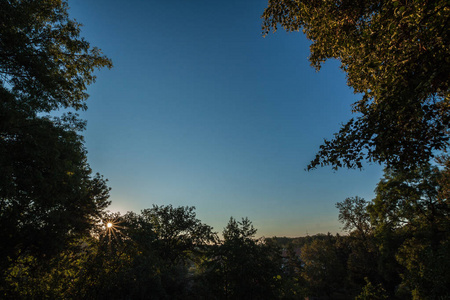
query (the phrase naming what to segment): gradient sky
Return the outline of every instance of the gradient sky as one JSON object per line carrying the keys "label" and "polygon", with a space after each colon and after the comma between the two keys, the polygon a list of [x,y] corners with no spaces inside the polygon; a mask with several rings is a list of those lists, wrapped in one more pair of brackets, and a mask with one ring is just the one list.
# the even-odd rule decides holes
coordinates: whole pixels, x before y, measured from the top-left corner
{"label": "gradient sky", "polygon": [[84,134],[91,168],[107,177],[112,189],[110,211],[139,211],[153,205],[195,206],[198,218],[221,233],[231,216],[237,218],[248,217],[258,230],[258,236],[303,236],[308,234],[341,232],[335,202],[357,195],[368,199],[373,199],[375,186],[382,174],[380,166],[366,164],[364,170],[340,170],[336,172],[327,167],[308,172],[304,170],[325,137],[329,139],[350,116],[351,104],[359,99],[346,84],[345,74],[340,70],[336,61],[328,61],[319,73],[309,66],[309,42],[302,33],[288,33],[281,31],[263,38],[261,32],[261,15],[267,4],[266,0],[232,1],[180,0],[169,1],[131,0],[69,0],[70,16],[83,24],[82,36],[113,60],[114,69],[99,71],[97,82],[89,88],[88,110],[80,115],[89,122]]}

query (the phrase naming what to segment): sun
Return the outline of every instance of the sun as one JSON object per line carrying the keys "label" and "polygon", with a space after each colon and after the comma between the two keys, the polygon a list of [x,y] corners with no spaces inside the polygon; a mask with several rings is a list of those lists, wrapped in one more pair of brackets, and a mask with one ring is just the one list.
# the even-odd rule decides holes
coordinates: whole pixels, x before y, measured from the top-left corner
{"label": "sun", "polygon": [[104,232],[102,236],[107,237],[108,241],[110,244],[113,239],[119,241],[120,237],[118,236],[123,236],[121,229],[125,228],[119,224],[123,222],[121,222],[118,216],[114,218],[112,218],[104,219],[102,223],[103,223],[103,228]]}
{"label": "sun", "polygon": [[117,230],[117,229],[122,227],[118,225],[121,223],[118,218],[109,218],[104,220],[103,221],[103,227],[106,232],[113,232]]}

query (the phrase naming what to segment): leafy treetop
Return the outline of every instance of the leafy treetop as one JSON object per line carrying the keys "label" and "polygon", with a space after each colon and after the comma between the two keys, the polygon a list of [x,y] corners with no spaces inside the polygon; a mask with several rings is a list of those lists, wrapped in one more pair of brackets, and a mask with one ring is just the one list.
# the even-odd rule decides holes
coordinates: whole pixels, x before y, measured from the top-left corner
{"label": "leafy treetop", "polygon": [[297,31],[301,29],[312,42],[310,59],[312,66],[319,70],[323,62],[330,58],[338,59],[341,63],[341,68],[346,72],[348,85],[352,87],[355,93],[362,93],[362,99],[353,104],[353,111],[359,115],[344,124],[332,140],[325,140],[316,157],[309,165],[308,169],[331,164],[336,169],[341,167],[354,168],[361,168],[363,160],[385,163],[389,166],[400,167],[408,169],[429,160],[437,150],[443,150],[449,145],[450,101],[449,85],[450,81],[449,31],[450,9],[446,0],[414,1],[393,0],[389,1],[371,0],[352,1],[344,0],[329,0],[325,1],[311,0],[270,0],[262,17],[264,34],[268,34],[271,30],[276,31],[279,24],[287,31]]}
{"label": "leafy treetop", "polygon": [[61,107],[65,108],[86,109],[85,101],[88,96],[85,91],[88,85],[95,81],[94,68],[112,67],[111,61],[103,55],[99,49],[95,47],[91,48],[89,43],[83,38],[79,36],[81,24],[69,18],[67,1],[60,0],[9,0],[0,2],[0,82],[2,88],[8,90],[16,96],[23,102],[24,106],[36,111],[47,112]]}
{"label": "leafy treetop", "polygon": [[21,255],[32,253],[42,257],[49,257],[63,248],[67,241],[87,233],[93,226],[100,213],[108,206],[109,189],[101,175],[93,176],[88,163],[83,137],[78,133],[85,128],[85,122],[78,119],[76,115],[69,113],[60,118],[43,117],[42,113],[62,108],[85,109],[86,89],[95,79],[93,73],[96,68],[111,66],[111,61],[102,55],[99,49],[93,48],[80,35],[80,24],[69,18],[67,1],[59,0],[0,0],[0,193],[0,240],[0,268],[4,268]]}

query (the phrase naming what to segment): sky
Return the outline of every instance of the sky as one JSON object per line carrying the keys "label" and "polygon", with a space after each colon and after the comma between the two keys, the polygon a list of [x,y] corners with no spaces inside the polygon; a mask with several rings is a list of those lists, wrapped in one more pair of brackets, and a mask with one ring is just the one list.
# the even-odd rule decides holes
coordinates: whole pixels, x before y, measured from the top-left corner
{"label": "sky", "polygon": [[97,72],[97,82],[89,87],[88,110],[79,114],[89,123],[84,133],[89,162],[94,172],[98,172],[108,179],[111,189],[111,211],[138,212],[153,205],[195,206],[198,219],[222,233],[231,216],[237,219],[248,217],[258,231],[257,236],[302,236],[320,233],[342,233],[335,204],[348,197],[359,196],[369,200],[374,197],[374,189],[382,174],[381,166],[366,163],[363,170],[333,170],[329,167],[304,171],[325,138],[330,139],[351,116],[351,104],[360,98],[346,84],[346,78],[337,61],[327,61],[319,73],[312,68],[308,60],[310,43],[301,32],[289,33],[282,31],[263,37],[260,18],[267,4],[267,0],[231,1],[182,0],[164,1],[138,0],[69,0],[69,16],[83,24],[81,35],[94,46],[98,47],[113,61],[114,67]]}

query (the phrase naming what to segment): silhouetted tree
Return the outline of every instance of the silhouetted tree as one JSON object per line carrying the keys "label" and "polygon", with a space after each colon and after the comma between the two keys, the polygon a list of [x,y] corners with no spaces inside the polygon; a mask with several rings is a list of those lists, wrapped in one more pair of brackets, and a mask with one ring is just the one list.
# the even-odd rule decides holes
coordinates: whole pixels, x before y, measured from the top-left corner
{"label": "silhouetted tree", "polygon": [[362,198],[356,197],[346,199],[342,202],[335,204],[339,211],[339,221],[344,224],[343,229],[348,232],[348,236],[342,239],[343,243],[348,249],[347,271],[348,283],[352,290],[356,293],[360,293],[364,286],[368,284],[367,279],[372,286],[372,282],[380,283],[381,279],[378,272],[378,265],[379,253],[377,244],[374,235],[374,229],[370,219],[370,214],[367,209],[370,203]]}
{"label": "silhouetted tree", "polygon": [[329,234],[326,239],[315,239],[310,243],[304,245],[301,249],[300,259],[304,265],[302,275],[307,284],[309,296],[322,297],[326,297],[329,299],[340,299],[341,293],[345,294],[345,280],[346,276],[345,259],[344,260],[340,257],[338,249],[335,243],[335,239]]}
{"label": "silhouetted tree", "polygon": [[[47,117],[42,115],[58,108],[86,109],[86,87],[95,80],[94,68],[111,67],[111,62],[80,36],[80,24],[68,18],[66,1],[42,0],[31,1],[9,0],[0,2],[0,217],[0,270],[4,271],[21,265],[23,261],[33,261],[48,260],[62,251],[69,244],[82,236],[86,236],[99,219],[99,215],[108,204],[109,190],[104,179],[99,175],[93,175],[87,161],[83,138],[80,133],[86,125],[74,114],[68,113],[58,118]],[[0,288],[6,288],[5,275],[0,276]]]}
{"label": "silhouetted tree", "polygon": [[450,244],[450,211],[445,194],[439,184],[439,180],[445,178],[448,171],[446,167],[442,170],[427,164],[412,172],[404,172],[387,168],[385,174],[377,187],[377,196],[370,208],[380,246],[389,256],[391,261],[395,260],[402,266],[397,272],[401,274],[403,287],[410,290],[412,294],[421,299],[436,299],[440,297],[448,297],[450,293],[447,283],[450,279],[447,271],[450,266],[449,248]]}
{"label": "silhouetted tree", "polygon": [[256,230],[248,218],[244,218],[240,222],[231,217],[229,223],[223,231],[223,241],[212,248],[208,259],[204,265],[205,271],[204,275],[208,289],[208,296],[217,299],[274,299],[278,297],[281,284],[281,258],[279,250],[275,245],[254,238]]}
{"label": "silhouetted tree", "polygon": [[86,91],[87,86],[95,81],[94,69],[113,66],[111,61],[100,53],[99,49],[91,46],[84,38],[80,37],[80,30],[81,24],[69,18],[67,1],[61,0],[36,0],[32,1],[18,0],[0,1],[0,67],[1,89],[14,97],[14,104],[18,105],[20,109],[29,113],[38,112],[48,112],[60,108],[73,108],[77,109],[86,108],[85,100],[89,97]]}

